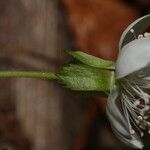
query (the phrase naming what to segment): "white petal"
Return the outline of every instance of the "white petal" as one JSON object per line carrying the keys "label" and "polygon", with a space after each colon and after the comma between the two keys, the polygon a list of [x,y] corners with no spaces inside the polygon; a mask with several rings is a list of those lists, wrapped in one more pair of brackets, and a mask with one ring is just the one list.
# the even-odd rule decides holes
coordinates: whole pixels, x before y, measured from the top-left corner
{"label": "white petal", "polygon": [[150,37],[147,37],[143,38],[137,39],[129,43],[123,47],[119,53],[119,55],[116,64],[116,78],[121,78],[125,76],[143,68],[147,66],[150,62]]}
{"label": "white petal", "polygon": [[136,133],[132,135],[131,136],[130,138],[126,138],[124,137],[118,132],[114,130],[115,131],[115,135],[120,139],[120,141],[124,142],[125,144],[133,148],[138,149],[143,149],[144,146],[142,142],[141,141],[141,140],[137,135]]}
{"label": "white petal", "polygon": [[131,126],[127,120],[127,119],[123,112],[120,111],[119,106],[121,106],[117,104],[117,101],[119,97],[119,92],[117,88],[115,86],[113,90],[112,90],[110,95],[108,99],[107,106],[107,115],[110,121],[111,125],[112,128],[117,137],[123,142],[129,146],[133,147],[134,148],[142,149],[143,148],[143,144],[141,140],[136,133],[132,134],[129,132],[131,131],[129,127],[130,126]]}
{"label": "white petal", "polygon": [[119,109],[116,103],[119,95],[118,94],[118,90],[114,88],[109,97],[108,98],[107,105],[107,109],[106,111],[111,124],[113,126],[119,130],[120,130],[121,134],[124,136],[129,137],[130,135],[131,134],[127,131],[129,127],[125,119]]}
{"label": "white petal", "polygon": [[128,43],[135,39],[135,37],[134,37],[132,32],[131,31],[131,30],[134,31],[137,36],[143,32],[146,31],[144,30],[150,26],[150,14],[145,16],[144,16],[136,20],[126,28],[126,29],[123,33],[120,40],[119,45],[119,49],[120,49]]}

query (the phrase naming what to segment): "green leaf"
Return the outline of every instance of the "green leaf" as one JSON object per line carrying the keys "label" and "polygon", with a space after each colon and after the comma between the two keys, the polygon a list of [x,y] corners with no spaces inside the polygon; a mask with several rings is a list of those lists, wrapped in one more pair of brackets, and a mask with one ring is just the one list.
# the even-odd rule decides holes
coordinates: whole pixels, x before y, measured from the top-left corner
{"label": "green leaf", "polygon": [[76,59],[84,64],[94,67],[98,68],[107,69],[115,69],[115,64],[111,61],[104,60],[94,56],[92,56],[88,54],[78,51],[67,51],[69,54],[70,55],[74,57]]}
{"label": "green leaf", "polygon": [[63,70],[59,73],[57,75],[58,79],[68,88],[72,90],[81,91],[109,91],[112,84],[113,75],[112,71],[108,70],[105,70],[97,68],[92,67],[87,65],[81,64],[71,64],[68,66],[63,68]]}

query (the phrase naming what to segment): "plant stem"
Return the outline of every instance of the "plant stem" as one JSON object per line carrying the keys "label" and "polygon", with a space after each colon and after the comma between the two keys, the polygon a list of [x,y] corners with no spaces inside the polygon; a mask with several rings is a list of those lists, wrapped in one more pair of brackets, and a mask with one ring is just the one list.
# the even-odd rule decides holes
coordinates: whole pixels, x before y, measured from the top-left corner
{"label": "plant stem", "polygon": [[49,80],[50,79],[57,79],[57,75],[56,77],[55,73],[49,72],[32,71],[0,71],[0,78],[16,77],[31,78],[47,79]]}

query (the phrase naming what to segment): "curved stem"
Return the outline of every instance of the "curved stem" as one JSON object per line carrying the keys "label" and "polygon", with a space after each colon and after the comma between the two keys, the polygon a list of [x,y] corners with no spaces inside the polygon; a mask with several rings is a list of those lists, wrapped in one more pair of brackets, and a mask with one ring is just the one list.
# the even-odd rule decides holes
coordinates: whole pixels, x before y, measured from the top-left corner
{"label": "curved stem", "polygon": [[34,71],[0,71],[0,78],[16,77],[31,78],[47,79],[57,79],[57,75],[56,77],[55,73],[50,72],[46,72]]}

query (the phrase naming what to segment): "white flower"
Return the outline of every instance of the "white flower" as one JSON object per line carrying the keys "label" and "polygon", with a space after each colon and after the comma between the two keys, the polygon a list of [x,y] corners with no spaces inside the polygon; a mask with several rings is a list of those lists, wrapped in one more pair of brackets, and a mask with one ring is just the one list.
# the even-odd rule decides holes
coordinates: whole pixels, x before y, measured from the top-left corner
{"label": "white flower", "polygon": [[137,20],[130,25],[124,32],[121,38],[119,48],[120,49],[118,58],[116,64],[116,71],[115,75],[116,79],[116,82],[110,93],[107,104],[107,114],[111,124],[113,130],[116,135],[121,141],[134,148],[141,149],[143,148],[143,144],[141,140],[140,136],[143,136],[145,131],[150,132],[150,116],[149,118],[150,112],[150,34],[144,31],[150,26],[150,14]]}

